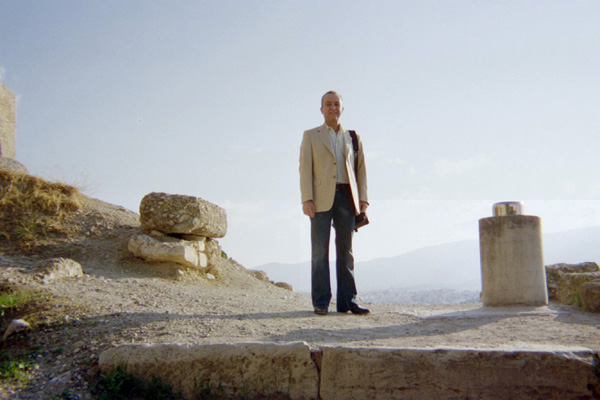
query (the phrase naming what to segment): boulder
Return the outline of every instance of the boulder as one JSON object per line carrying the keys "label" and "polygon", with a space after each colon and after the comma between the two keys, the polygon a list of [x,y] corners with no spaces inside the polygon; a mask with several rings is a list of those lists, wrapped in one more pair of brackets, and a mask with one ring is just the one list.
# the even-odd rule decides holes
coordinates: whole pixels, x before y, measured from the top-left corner
{"label": "boulder", "polygon": [[269,279],[266,272],[259,270],[248,270],[248,274],[249,273],[257,279],[258,279],[265,282],[269,282]]}
{"label": "boulder", "polygon": [[67,278],[78,278],[83,276],[82,266],[77,262],[71,259],[63,258],[53,258],[51,259],[43,260],[35,264],[33,268],[37,275],[42,281],[45,284],[50,283],[52,281]]}
{"label": "boulder", "polygon": [[287,289],[285,290],[293,291],[293,287],[289,283],[283,282],[276,282],[275,285],[276,286],[280,288]]}
{"label": "boulder", "polygon": [[214,238],[221,238],[225,236],[227,229],[226,215],[225,210],[216,205],[197,197],[153,192],[147,195],[142,200],[140,206],[140,222],[143,229],[149,231],[156,230],[168,234],[183,234]]}
{"label": "boulder", "polygon": [[11,334],[19,332],[24,331],[30,328],[30,324],[25,321],[21,319],[15,319],[17,320],[12,320],[5,332],[3,336],[3,340],[6,340]]}
{"label": "boulder", "polygon": [[203,269],[208,267],[209,263],[208,257],[206,253],[206,239],[193,241],[174,238],[164,235],[159,238],[149,235],[141,234],[132,236],[128,243],[128,250],[136,257],[152,262],[170,262],[180,264],[192,268]]}
{"label": "boulder", "polygon": [[219,244],[216,240],[210,238],[206,238],[205,243],[205,249],[204,253],[206,254],[208,262],[208,266],[215,267],[219,265],[221,258],[222,250]]}
{"label": "boulder", "polygon": [[563,274],[568,273],[577,273],[600,272],[600,266],[594,262],[584,262],[577,264],[568,264],[564,263],[549,265],[545,267],[546,271],[546,276],[548,288],[548,296],[549,300],[557,300],[557,294],[559,283]]}
{"label": "boulder", "polygon": [[591,312],[600,312],[600,280],[594,280],[596,281],[589,282],[582,285],[579,290],[582,303],[583,307],[587,310]]}
{"label": "boulder", "polygon": [[568,273],[562,274],[560,281],[558,282],[557,299],[561,304],[574,304],[579,306],[581,298],[580,289],[583,284],[597,280],[600,280],[600,272],[588,272],[586,273]]}
{"label": "boulder", "polygon": [[124,345],[104,351],[99,355],[99,366],[102,373],[106,375],[111,373],[115,368],[120,367],[130,374],[148,382],[158,376],[186,399],[199,398],[200,391],[215,392],[226,398],[272,398],[269,396],[286,396],[291,399],[318,399],[318,371],[311,358],[310,349],[306,343],[275,344],[261,343],[241,343],[232,344],[196,345],[192,344]]}
{"label": "boulder", "polygon": [[0,170],[3,170],[15,173],[28,174],[27,168],[21,163],[14,159],[0,156]]}

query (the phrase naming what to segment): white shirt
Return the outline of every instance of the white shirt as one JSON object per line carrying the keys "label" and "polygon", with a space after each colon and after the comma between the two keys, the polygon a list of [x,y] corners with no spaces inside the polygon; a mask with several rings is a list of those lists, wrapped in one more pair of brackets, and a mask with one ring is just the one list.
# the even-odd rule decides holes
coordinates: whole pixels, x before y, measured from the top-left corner
{"label": "white shirt", "polygon": [[333,150],[336,157],[337,175],[336,183],[348,184],[349,182],[348,174],[346,169],[345,152],[345,140],[346,132],[340,124],[340,128],[337,133],[330,127],[326,124],[330,136]]}

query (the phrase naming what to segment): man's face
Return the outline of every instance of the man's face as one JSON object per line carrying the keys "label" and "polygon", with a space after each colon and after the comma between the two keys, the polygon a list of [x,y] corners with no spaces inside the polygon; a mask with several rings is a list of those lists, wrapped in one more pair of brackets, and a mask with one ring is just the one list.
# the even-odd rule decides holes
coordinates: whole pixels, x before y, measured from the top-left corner
{"label": "man's face", "polygon": [[336,94],[331,93],[324,96],[322,103],[321,111],[324,116],[326,123],[331,126],[339,124],[339,119],[343,111],[343,106],[342,99]]}

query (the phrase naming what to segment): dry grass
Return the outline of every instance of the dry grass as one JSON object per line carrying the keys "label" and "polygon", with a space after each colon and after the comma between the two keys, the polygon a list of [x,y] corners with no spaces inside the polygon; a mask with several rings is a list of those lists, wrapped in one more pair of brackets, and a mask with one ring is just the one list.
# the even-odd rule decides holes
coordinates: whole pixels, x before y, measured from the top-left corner
{"label": "dry grass", "polygon": [[78,198],[79,192],[75,187],[61,183],[51,183],[39,178],[24,174],[20,174],[7,171],[0,171],[0,238],[16,241],[22,244],[22,248],[34,247],[47,239],[57,236],[67,236],[73,233],[72,228],[66,221],[67,217],[81,208]]}
{"label": "dry grass", "polygon": [[48,293],[33,290],[25,287],[21,287],[3,282],[0,285],[0,328],[4,331],[12,319],[25,319],[31,326],[35,326],[42,321],[45,313],[52,309],[52,296]]}

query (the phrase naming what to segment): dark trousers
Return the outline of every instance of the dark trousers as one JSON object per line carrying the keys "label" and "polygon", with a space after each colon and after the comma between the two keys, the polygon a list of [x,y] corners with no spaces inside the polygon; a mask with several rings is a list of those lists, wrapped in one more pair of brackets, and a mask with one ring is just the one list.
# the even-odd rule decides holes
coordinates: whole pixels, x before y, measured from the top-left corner
{"label": "dark trousers", "polygon": [[337,311],[345,312],[355,305],[357,293],[354,276],[354,261],[352,249],[352,240],[354,231],[355,209],[349,190],[337,190],[333,206],[329,211],[316,213],[315,217],[311,219],[312,271],[311,285],[313,306],[328,307],[332,296],[331,291],[329,261],[329,246],[332,223],[335,230],[337,289]]}

